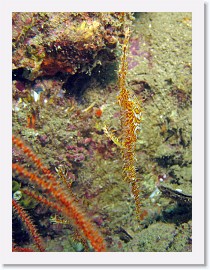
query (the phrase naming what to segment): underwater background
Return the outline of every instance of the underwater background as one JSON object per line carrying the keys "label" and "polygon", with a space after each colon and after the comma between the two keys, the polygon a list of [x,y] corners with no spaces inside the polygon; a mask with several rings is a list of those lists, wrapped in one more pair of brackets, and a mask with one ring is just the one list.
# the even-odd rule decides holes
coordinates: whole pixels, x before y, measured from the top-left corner
{"label": "underwater background", "polygon": [[[14,166],[12,185],[13,197],[13,251],[81,252],[86,251],[131,252],[192,252],[192,85],[192,13],[114,13],[13,13],[13,80],[12,84],[13,114],[13,147],[12,158]],[[141,109],[141,119],[134,150],[136,180],[138,187],[141,214],[137,213],[134,194],[130,183],[124,179],[125,157],[122,153],[121,142],[123,138],[122,116],[123,112],[117,98],[122,87],[119,83],[119,78],[123,75],[132,97],[139,102]],[[72,212],[72,219],[65,213],[60,194],[75,205],[82,214]],[[127,45],[124,62],[129,68],[122,74],[122,62],[123,48]],[[48,170],[43,170],[37,163],[30,150]],[[125,29],[130,29],[129,41],[125,45]],[[34,175],[44,181],[39,186],[32,179]],[[103,238],[103,248],[96,248],[101,242]],[[95,231],[97,236],[90,242]],[[52,181],[57,182],[51,188]],[[53,206],[50,201],[60,207]],[[27,174],[25,170],[34,174]]]}

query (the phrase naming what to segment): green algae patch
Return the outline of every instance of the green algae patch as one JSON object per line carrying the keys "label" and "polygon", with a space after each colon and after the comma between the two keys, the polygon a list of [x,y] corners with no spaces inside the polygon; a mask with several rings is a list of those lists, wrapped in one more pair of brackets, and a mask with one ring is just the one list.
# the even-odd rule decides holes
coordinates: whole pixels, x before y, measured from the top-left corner
{"label": "green algae patch", "polygon": [[159,222],[160,223],[153,224],[148,227],[148,228],[143,230],[139,236],[138,249],[138,251],[143,252],[165,252],[169,249],[173,242],[176,234],[175,226],[172,224],[166,224]]}

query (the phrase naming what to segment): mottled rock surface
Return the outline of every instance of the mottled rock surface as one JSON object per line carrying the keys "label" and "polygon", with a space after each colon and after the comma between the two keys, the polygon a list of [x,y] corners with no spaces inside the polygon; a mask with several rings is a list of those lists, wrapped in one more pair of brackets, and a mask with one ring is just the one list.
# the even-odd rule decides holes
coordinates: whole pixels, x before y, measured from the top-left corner
{"label": "mottled rock surface", "polygon": [[[105,61],[109,62],[116,59],[116,48],[119,38],[123,36],[123,21],[121,13],[59,13],[13,13],[12,21],[13,29],[13,69],[22,73],[23,78],[33,80],[41,76],[52,76],[59,72],[71,74],[80,73],[84,73],[91,74],[92,69],[98,65],[103,65]],[[126,24],[130,25],[132,16],[128,14],[128,19]]]}

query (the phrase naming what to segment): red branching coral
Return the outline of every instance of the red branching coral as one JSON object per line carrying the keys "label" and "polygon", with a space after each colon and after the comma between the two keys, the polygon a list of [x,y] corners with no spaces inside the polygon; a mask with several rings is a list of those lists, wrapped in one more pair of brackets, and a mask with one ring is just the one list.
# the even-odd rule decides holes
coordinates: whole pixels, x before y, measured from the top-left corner
{"label": "red branching coral", "polygon": [[[106,251],[105,243],[102,237],[93,225],[88,219],[82,212],[76,204],[74,198],[65,191],[59,184],[56,179],[46,167],[42,164],[41,160],[37,158],[35,154],[19,139],[13,136],[13,144],[22,149],[26,156],[31,159],[38,169],[41,170],[44,175],[43,179],[39,177],[34,173],[30,172],[23,167],[17,164],[12,165],[13,170],[25,178],[31,183],[35,184],[39,188],[45,192],[47,196],[45,197],[41,195],[35,195],[35,193],[28,191],[28,195],[30,195],[34,198],[57,211],[61,213],[67,218],[72,221],[75,225],[87,239],[88,239],[95,250],[100,252],[102,251]],[[36,243],[37,236],[31,233]],[[16,207],[16,202],[14,202],[14,206]],[[20,215],[21,219],[23,217]]]}

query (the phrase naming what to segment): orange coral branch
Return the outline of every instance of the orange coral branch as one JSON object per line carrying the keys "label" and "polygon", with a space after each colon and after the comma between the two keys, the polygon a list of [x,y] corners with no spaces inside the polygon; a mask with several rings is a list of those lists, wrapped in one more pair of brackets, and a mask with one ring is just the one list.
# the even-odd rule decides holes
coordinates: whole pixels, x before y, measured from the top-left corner
{"label": "orange coral branch", "polygon": [[36,252],[32,249],[28,248],[24,248],[13,245],[12,250],[12,252]]}
{"label": "orange coral branch", "polygon": [[[13,199],[12,201],[12,205],[14,209],[18,214],[33,238],[34,241],[36,245],[39,250],[39,251],[44,252],[45,250],[44,246],[40,237],[35,226],[31,220],[29,216],[16,200]],[[16,249],[15,251],[17,251]]]}
{"label": "orange coral branch", "polygon": [[61,212],[67,217],[74,221],[75,225],[79,228],[90,241],[93,247],[97,251],[106,251],[106,250],[103,238],[101,236],[90,222],[84,215],[80,209],[75,204],[74,199],[70,195],[65,193],[65,192],[57,183],[55,178],[49,171],[49,170],[44,167],[41,162],[33,153],[29,148],[24,145],[22,141],[18,139],[13,136],[13,143],[17,146],[23,149],[24,153],[34,161],[38,168],[40,168],[50,181],[45,180],[40,178],[33,173],[30,172],[21,166],[17,164],[12,164],[12,168],[21,175],[25,176],[28,179],[32,182],[38,185],[41,189],[46,191],[52,196],[56,199],[57,205],[56,207],[54,203],[43,197],[39,197],[38,201],[43,200],[41,201],[56,210]]}
{"label": "orange coral branch", "polygon": [[53,181],[56,182],[56,179],[51,173],[42,163],[40,159],[32,152],[30,148],[25,145],[21,140],[13,135],[12,137],[12,141],[14,145],[15,145],[19,148],[23,150],[23,151],[29,159],[30,158],[37,167],[39,169],[45,174],[48,179]]}
{"label": "orange coral branch", "polygon": [[51,208],[59,212],[63,212],[61,210],[61,208],[58,203],[53,202],[43,196],[39,194],[36,194],[35,192],[25,188],[24,189],[20,190],[24,193],[29,196],[33,198],[37,201],[44,204],[50,208]]}

